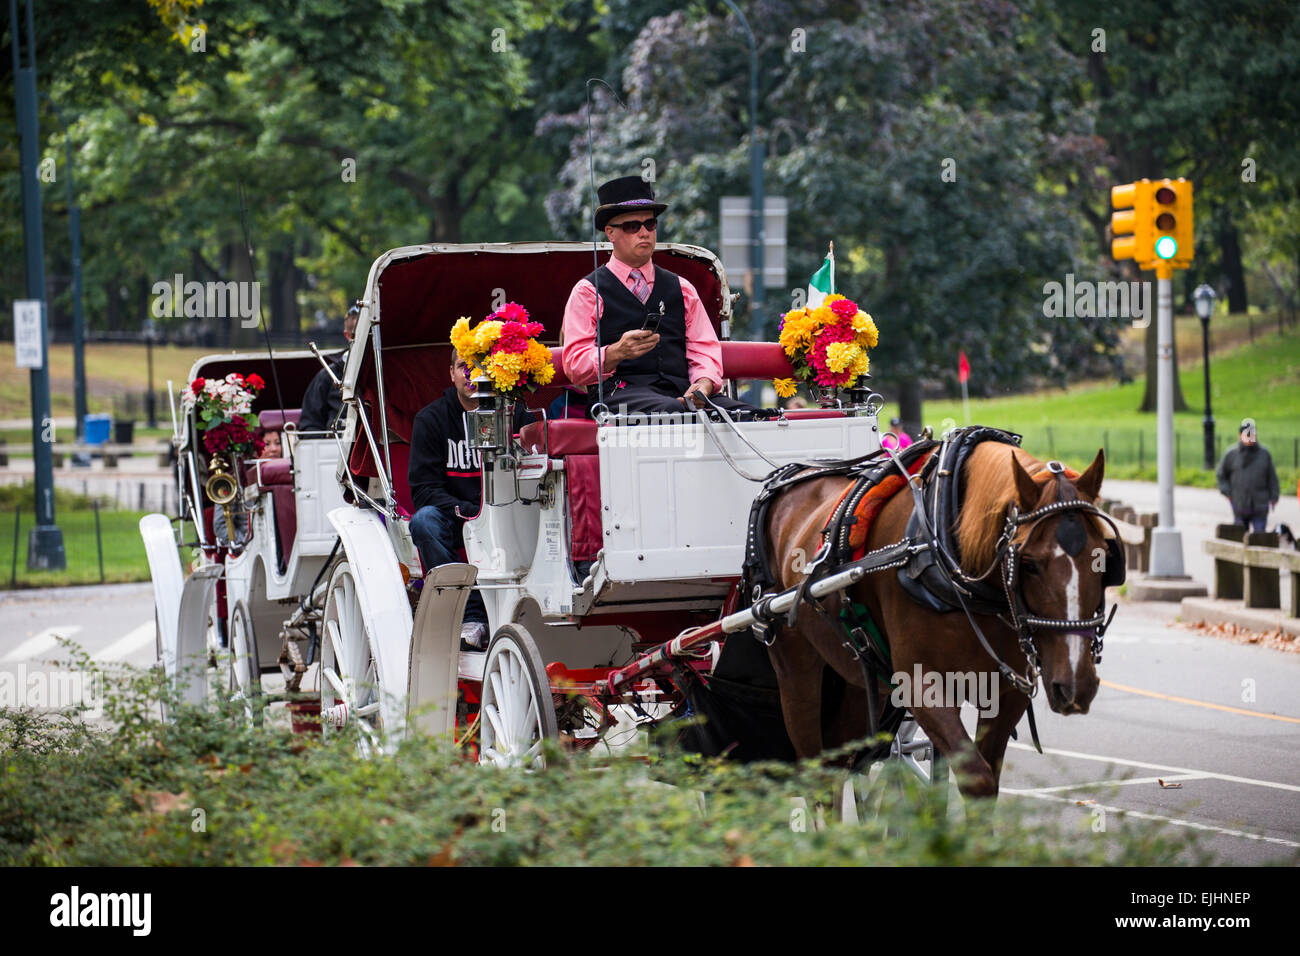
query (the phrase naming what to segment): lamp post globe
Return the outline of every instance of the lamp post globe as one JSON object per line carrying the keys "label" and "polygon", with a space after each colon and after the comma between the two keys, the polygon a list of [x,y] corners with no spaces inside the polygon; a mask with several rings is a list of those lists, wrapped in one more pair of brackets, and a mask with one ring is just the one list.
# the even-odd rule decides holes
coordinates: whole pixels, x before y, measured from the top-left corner
{"label": "lamp post globe", "polygon": [[1205,413],[1203,421],[1204,439],[1204,466],[1206,470],[1214,470],[1216,454],[1214,428],[1214,419],[1212,414],[1209,366],[1208,332],[1209,324],[1216,302],[1216,295],[1212,287],[1203,283],[1195,289],[1192,296],[1195,309],[1202,325],[1203,335],[1203,358],[1205,401]]}

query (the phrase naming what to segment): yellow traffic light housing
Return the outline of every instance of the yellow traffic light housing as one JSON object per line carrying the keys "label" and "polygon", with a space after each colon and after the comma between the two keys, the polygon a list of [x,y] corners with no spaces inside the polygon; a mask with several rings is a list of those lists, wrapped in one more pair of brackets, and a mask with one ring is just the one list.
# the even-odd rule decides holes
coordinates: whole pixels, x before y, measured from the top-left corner
{"label": "yellow traffic light housing", "polygon": [[1176,242],[1176,251],[1174,257],[1175,268],[1188,268],[1194,256],[1194,228],[1193,183],[1184,179],[1178,179],[1173,182],[1175,197],[1174,211],[1175,221],[1173,236]]}
{"label": "yellow traffic light housing", "polygon": [[1111,202],[1116,212],[1112,213],[1111,224],[1112,237],[1111,248],[1113,257],[1118,260],[1133,259],[1141,263],[1149,259],[1151,249],[1150,182],[1144,180],[1111,188]]}
{"label": "yellow traffic light housing", "polygon": [[1133,259],[1142,270],[1188,268],[1194,253],[1193,226],[1192,183],[1184,179],[1143,180],[1112,187],[1111,252],[1116,260]]}
{"label": "yellow traffic light housing", "polygon": [[1175,234],[1177,230],[1176,202],[1177,196],[1173,181],[1166,179],[1151,184],[1151,216],[1153,228],[1152,252],[1157,260],[1172,260],[1177,258],[1179,247]]}

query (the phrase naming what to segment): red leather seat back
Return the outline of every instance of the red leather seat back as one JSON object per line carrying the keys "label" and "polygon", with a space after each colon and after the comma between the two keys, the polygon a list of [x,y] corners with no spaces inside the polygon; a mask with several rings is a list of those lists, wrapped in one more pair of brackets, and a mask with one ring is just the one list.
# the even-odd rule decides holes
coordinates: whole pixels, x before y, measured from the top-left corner
{"label": "red leather seat back", "polygon": [[595,454],[569,454],[565,459],[567,507],[570,533],[570,548],[572,560],[576,562],[593,560],[602,547],[602,531],[600,497],[600,479],[599,456]]}
{"label": "red leather seat back", "polygon": [[563,458],[570,455],[597,455],[597,423],[589,419],[570,418],[535,422],[525,426],[520,433],[520,441],[528,452],[547,451],[552,458]]}
{"label": "red leather seat back", "polygon": [[409,444],[390,441],[389,446],[389,455],[392,465],[393,490],[399,511],[408,518],[414,514],[415,509],[411,493],[408,473],[411,449]]}
{"label": "red leather seat back", "polygon": [[296,499],[291,483],[282,483],[270,487],[272,499],[277,539],[277,555],[280,574],[284,572],[296,538],[297,525],[296,512]]}
{"label": "red leather seat back", "polygon": [[261,489],[267,489],[276,486],[286,486],[292,488],[293,484],[292,460],[284,458],[279,459],[256,459],[246,464],[244,470],[244,480],[246,485],[256,484]]}
{"label": "red leather seat back", "polygon": [[793,376],[793,369],[781,346],[777,343],[734,341],[721,341],[723,371],[726,378],[735,380],[789,378]]}
{"label": "red leather seat back", "polygon": [[286,421],[293,423],[295,427],[299,424],[301,413],[301,408],[287,408],[282,411],[278,408],[262,410],[258,416],[260,428],[271,431],[282,431]]}

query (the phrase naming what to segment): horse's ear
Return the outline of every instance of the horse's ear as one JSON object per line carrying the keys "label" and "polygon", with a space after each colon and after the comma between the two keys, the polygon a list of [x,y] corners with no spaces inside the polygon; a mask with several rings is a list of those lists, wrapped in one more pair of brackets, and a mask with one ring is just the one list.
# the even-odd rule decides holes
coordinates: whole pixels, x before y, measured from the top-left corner
{"label": "horse's ear", "polygon": [[1009,455],[1018,502],[1021,511],[1027,511],[1033,509],[1041,496],[1041,490],[1030,475],[1020,463],[1016,455]]}
{"label": "horse's ear", "polygon": [[1088,498],[1094,500],[1098,497],[1104,474],[1105,458],[1104,449],[1099,449],[1097,456],[1091,464],[1075,483],[1079,493]]}

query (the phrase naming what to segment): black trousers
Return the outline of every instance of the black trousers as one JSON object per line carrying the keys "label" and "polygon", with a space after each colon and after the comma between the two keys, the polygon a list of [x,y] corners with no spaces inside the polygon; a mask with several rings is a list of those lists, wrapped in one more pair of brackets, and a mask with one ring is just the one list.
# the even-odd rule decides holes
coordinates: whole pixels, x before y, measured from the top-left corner
{"label": "black trousers", "polygon": [[[693,403],[688,407],[672,387],[642,386],[627,385],[620,388],[605,388],[604,401],[612,414],[619,414],[625,410],[630,413],[695,412]],[[710,397],[715,404],[731,413],[737,411],[752,412],[756,411],[753,406],[725,395],[716,393]],[[591,391],[593,406],[596,400],[594,387]]]}

